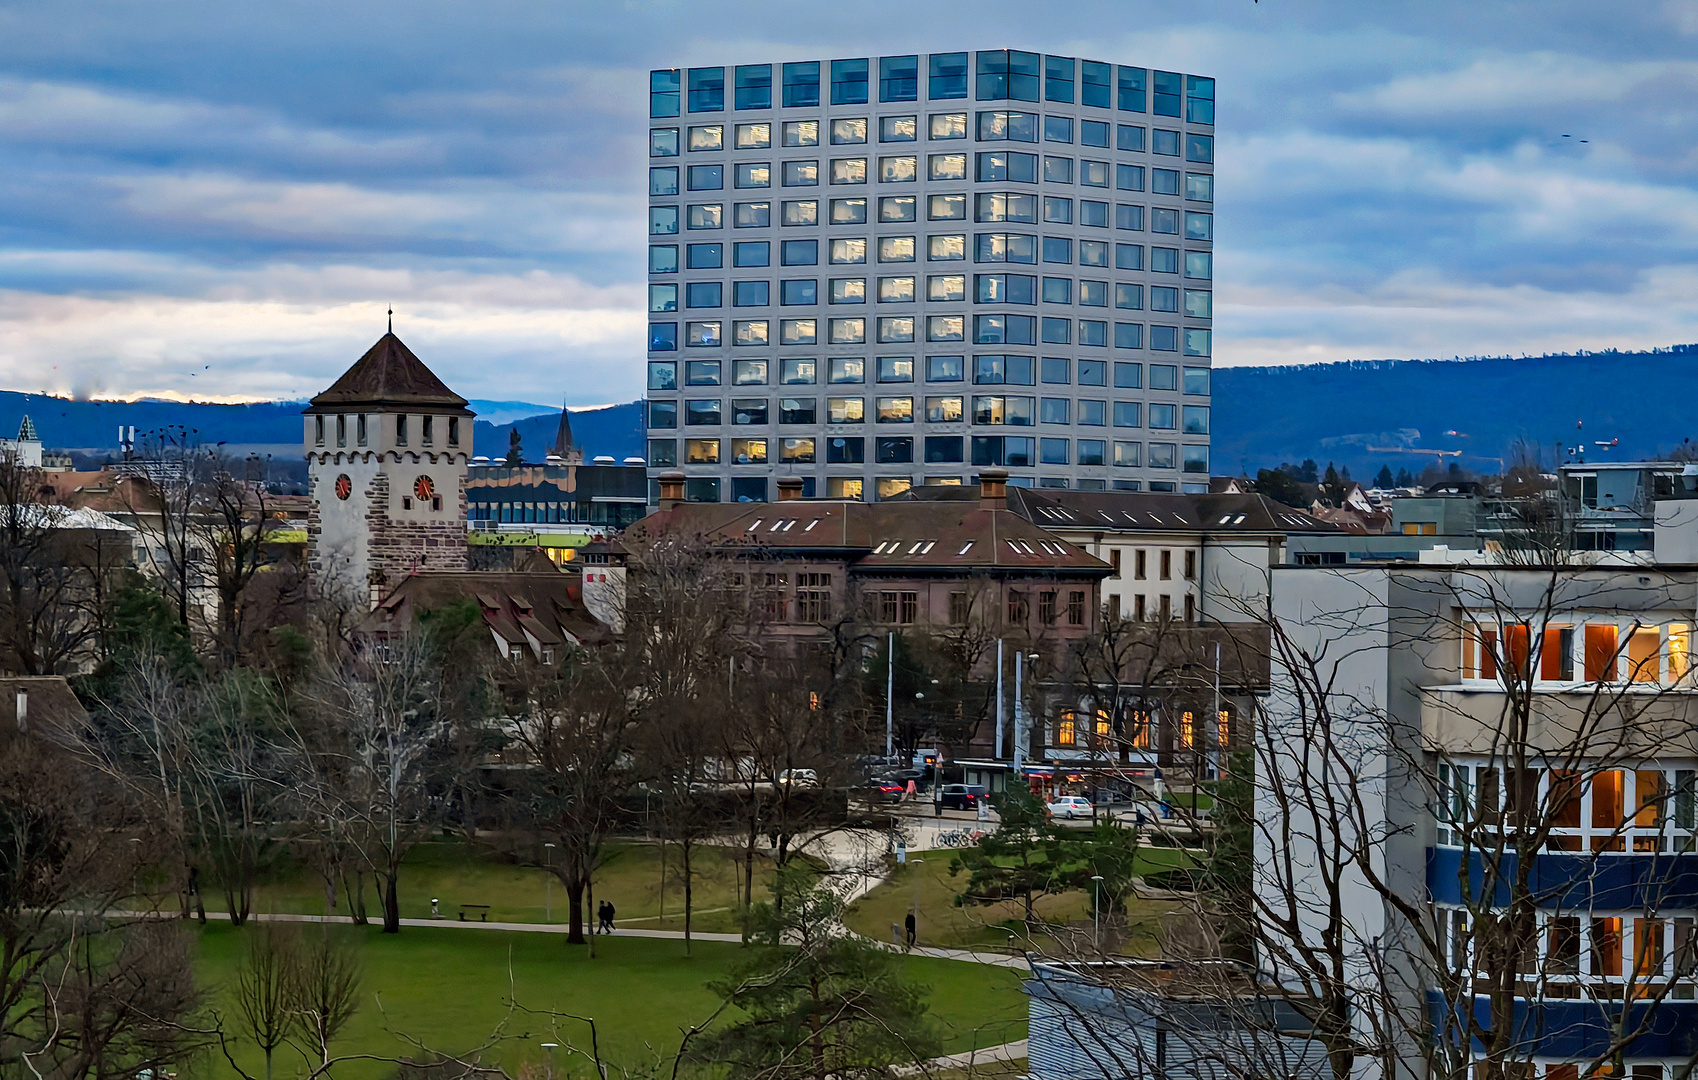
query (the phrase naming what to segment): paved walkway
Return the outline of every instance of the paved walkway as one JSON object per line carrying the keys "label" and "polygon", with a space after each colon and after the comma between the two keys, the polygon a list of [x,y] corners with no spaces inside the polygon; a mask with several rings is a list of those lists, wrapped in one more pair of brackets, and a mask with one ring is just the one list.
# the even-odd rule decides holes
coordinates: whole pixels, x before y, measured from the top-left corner
{"label": "paved walkway", "polygon": [[[569,933],[570,925],[554,923],[542,924],[533,923],[466,921],[439,919],[401,918],[399,923],[404,927],[439,928],[475,930],[494,930],[557,934]],[[278,922],[352,924],[352,917],[275,913],[256,913],[249,917],[256,920]],[[624,927],[618,927],[613,936],[676,940],[684,940],[684,932]],[[740,934],[693,932],[691,940],[741,943],[743,939]],[[157,912],[113,912],[116,918],[179,918],[178,912],[161,911]],[[220,912],[207,912],[208,919],[228,920],[228,914]],[[380,925],[381,919],[371,919],[371,925]]]}
{"label": "paved walkway", "polygon": [[1028,1056],[1028,1040],[1022,1039],[1004,1044],[932,1059],[924,1065],[913,1065],[896,1068],[897,1075],[920,1075],[925,1072],[958,1069],[970,1069],[975,1066],[1014,1061]]}

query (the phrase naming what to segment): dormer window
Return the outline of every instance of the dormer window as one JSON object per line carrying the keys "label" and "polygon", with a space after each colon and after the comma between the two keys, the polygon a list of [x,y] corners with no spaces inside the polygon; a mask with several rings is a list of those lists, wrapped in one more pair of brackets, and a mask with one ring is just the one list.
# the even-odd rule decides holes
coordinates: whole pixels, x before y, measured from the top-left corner
{"label": "dormer window", "polygon": [[449,446],[459,447],[460,438],[460,422],[458,417],[449,417],[447,422],[448,424],[448,436],[447,441]]}
{"label": "dormer window", "polygon": [[358,414],[356,420],[356,437],[357,445],[363,447],[367,445],[367,418],[366,414]]}
{"label": "dormer window", "polygon": [[422,445],[427,446],[433,445],[433,417],[429,415],[424,415],[421,421]]}
{"label": "dormer window", "polygon": [[324,415],[318,415],[314,417],[315,423],[315,445],[323,447],[326,439],[325,423]]}
{"label": "dormer window", "polygon": [[338,413],[336,421],[336,445],[339,447],[346,447],[346,416]]}
{"label": "dormer window", "polygon": [[401,446],[407,446],[409,437],[408,432],[408,416],[404,414],[397,415],[396,440],[396,445]]}

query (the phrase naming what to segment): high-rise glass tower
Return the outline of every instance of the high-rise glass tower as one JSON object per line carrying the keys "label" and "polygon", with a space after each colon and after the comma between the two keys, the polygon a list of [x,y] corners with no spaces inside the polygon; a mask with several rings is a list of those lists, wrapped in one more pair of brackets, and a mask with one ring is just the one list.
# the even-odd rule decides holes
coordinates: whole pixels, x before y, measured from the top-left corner
{"label": "high-rise glass tower", "polygon": [[1010,49],[651,71],[647,445],[651,474],[681,468],[695,501],[769,500],[778,476],[803,477],[806,494],[887,499],[915,484],[969,483],[977,467],[1007,467],[1014,485],[1158,491],[1207,490],[1213,265],[1214,79]]}

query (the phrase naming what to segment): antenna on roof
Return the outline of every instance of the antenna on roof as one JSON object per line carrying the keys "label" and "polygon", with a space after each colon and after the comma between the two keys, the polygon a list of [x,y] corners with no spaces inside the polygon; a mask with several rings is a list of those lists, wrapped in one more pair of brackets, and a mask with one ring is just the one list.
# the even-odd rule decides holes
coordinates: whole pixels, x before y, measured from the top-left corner
{"label": "antenna on roof", "polygon": [[393,311],[392,307],[387,310],[388,318],[388,333],[393,333]]}

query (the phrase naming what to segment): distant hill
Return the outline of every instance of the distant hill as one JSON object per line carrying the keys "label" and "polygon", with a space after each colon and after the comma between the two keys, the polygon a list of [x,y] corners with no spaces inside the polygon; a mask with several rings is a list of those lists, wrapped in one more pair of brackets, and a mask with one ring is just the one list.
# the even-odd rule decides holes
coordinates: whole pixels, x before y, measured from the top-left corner
{"label": "distant hill", "polygon": [[[1290,366],[1216,368],[1213,374],[1213,473],[1220,475],[1314,458],[1323,468],[1329,460],[1348,467],[1357,479],[1368,481],[1383,463],[1417,473],[1436,456],[1389,452],[1384,448],[1460,450],[1460,458],[1442,458],[1476,472],[1493,472],[1518,437],[1542,447],[1548,466],[1567,459],[1556,454],[1585,441],[1587,461],[1634,460],[1669,451],[1690,437],[1698,439],[1698,420],[1691,403],[1698,398],[1698,344],[1641,352],[1606,352],[1457,360],[1378,360]],[[1606,451],[1594,443],[1616,439],[1620,445]]]}
{"label": "distant hill", "polygon": [[[1291,366],[1216,368],[1213,377],[1213,471],[1218,475],[1310,459],[1347,466],[1357,479],[1370,479],[1383,463],[1417,473],[1436,458],[1411,450],[1459,450],[1462,456],[1442,458],[1476,472],[1492,472],[1518,437],[1538,444],[1551,464],[1583,439],[1588,460],[1630,460],[1671,450],[1698,433],[1698,344],[1644,352],[1606,352],[1457,360],[1377,360]],[[30,414],[50,448],[114,449],[119,424],[145,430],[175,423],[197,429],[202,440],[289,455],[300,444],[302,402],[221,405],[148,400],[133,402],[87,401],[0,391],[0,435],[15,435],[22,413]],[[560,411],[524,402],[476,402],[473,408],[504,423],[475,423],[475,452],[497,458],[506,454],[510,429],[518,428],[527,460],[539,461],[553,442]],[[587,455],[638,456],[645,452],[640,403],[571,411],[575,438]],[[1616,439],[1620,445],[1604,451],[1594,443]]]}
{"label": "distant hill", "polygon": [[[0,437],[14,437],[24,414],[31,415],[41,439],[49,448],[116,451],[119,426],[134,426],[140,433],[174,425],[193,429],[202,443],[224,443],[232,447],[259,448],[282,456],[301,444],[303,402],[273,402],[233,405],[155,400],[123,401],[81,401],[47,395],[0,391]],[[553,440],[560,412],[529,403],[472,401],[474,411],[503,420],[499,426],[480,419],[474,425],[475,452],[499,457],[507,451],[509,426],[518,423],[528,456],[539,460]],[[640,408],[636,402],[572,412],[575,437],[588,456],[610,454],[619,458],[643,453]]]}

